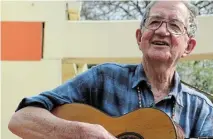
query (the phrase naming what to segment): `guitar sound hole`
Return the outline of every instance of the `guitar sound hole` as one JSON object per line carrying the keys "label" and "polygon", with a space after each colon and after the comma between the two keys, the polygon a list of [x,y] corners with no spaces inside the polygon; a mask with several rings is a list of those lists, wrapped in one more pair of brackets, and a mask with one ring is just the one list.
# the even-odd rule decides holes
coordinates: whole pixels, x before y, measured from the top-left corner
{"label": "guitar sound hole", "polygon": [[115,136],[119,139],[144,139],[141,135],[133,132],[125,132],[121,134],[120,134],[117,136]]}

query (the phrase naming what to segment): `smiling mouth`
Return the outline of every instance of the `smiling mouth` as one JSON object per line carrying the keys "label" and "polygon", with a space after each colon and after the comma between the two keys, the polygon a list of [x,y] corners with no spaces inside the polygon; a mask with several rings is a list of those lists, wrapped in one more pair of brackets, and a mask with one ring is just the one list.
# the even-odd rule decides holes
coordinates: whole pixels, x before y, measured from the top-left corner
{"label": "smiling mouth", "polygon": [[169,46],[169,44],[167,42],[163,41],[154,41],[150,43],[156,45],[161,46]]}

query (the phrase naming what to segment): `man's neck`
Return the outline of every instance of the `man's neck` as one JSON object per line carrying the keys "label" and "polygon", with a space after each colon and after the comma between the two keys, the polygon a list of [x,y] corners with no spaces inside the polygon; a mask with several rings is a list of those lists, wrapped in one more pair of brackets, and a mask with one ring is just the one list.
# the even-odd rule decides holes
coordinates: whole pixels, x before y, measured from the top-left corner
{"label": "man's neck", "polygon": [[152,92],[153,92],[154,97],[159,97],[159,99],[166,96],[169,93],[172,86],[172,80],[174,75],[175,67],[170,64],[170,65],[167,63],[163,63],[150,61],[146,61],[144,58],[143,64],[144,66],[144,70],[147,77],[149,84],[150,82]]}

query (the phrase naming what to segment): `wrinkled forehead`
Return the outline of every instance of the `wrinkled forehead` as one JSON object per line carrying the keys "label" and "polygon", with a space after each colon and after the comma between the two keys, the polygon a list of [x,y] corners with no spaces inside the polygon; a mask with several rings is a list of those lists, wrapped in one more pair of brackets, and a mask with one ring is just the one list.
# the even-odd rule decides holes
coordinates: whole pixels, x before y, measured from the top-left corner
{"label": "wrinkled forehead", "polygon": [[185,6],[183,2],[177,1],[158,1],[160,2],[156,2],[152,7],[150,11],[149,16],[157,16],[167,19],[176,19],[184,23],[187,23],[188,15],[188,10],[186,6]]}

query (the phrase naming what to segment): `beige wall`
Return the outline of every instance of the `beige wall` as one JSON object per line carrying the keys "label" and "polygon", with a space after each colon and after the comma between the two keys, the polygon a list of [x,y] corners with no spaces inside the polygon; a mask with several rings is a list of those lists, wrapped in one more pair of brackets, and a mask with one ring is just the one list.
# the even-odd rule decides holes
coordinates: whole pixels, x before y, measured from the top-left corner
{"label": "beige wall", "polygon": [[[1,102],[2,106],[1,109],[2,113],[1,122],[1,135],[2,139],[16,139],[20,138],[10,132],[7,127],[10,118],[19,103],[23,97],[34,95],[39,93],[43,91],[51,89],[57,86],[61,83],[61,60],[44,60],[38,61],[33,62],[27,61],[23,62],[11,61],[2,61],[2,68],[1,75],[2,73],[1,82],[2,87],[1,90]],[[3,1],[1,6],[1,17],[2,21],[50,21],[54,22],[55,20],[66,21],[65,10],[65,2],[38,2],[16,1],[18,2],[10,1]]]}
{"label": "beige wall", "polygon": [[[90,21],[75,22],[73,21],[65,22],[61,22],[52,22],[47,25],[45,29],[46,32],[45,37],[45,58],[51,59],[56,57],[58,58],[69,57],[73,58],[80,57],[98,57],[102,58],[107,57],[141,57],[141,54],[138,48],[135,37],[135,31],[139,25],[139,21],[98,21],[94,22]],[[199,23],[199,27],[196,38],[197,40],[197,46],[191,55],[206,54],[211,53],[213,59],[213,42],[212,38],[213,22],[213,16],[198,16]],[[60,28],[55,26],[59,25]]]}
{"label": "beige wall", "polygon": [[23,1],[19,0],[15,1],[17,2],[13,1],[6,0],[2,2],[2,20],[7,21],[55,21],[59,20],[62,21],[66,20],[66,14],[65,9],[66,7],[65,2],[55,1],[56,2],[46,1],[41,2],[35,1]]}
{"label": "beige wall", "polygon": [[[28,96],[35,95],[43,91],[51,89],[57,86],[61,83],[61,60],[57,59],[51,60],[44,59],[41,61],[26,61],[22,62],[14,61],[2,61],[2,69],[1,74],[2,72],[1,83],[2,86],[1,91],[1,100],[2,105],[1,109],[2,113],[1,118],[2,118],[1,123],[1,127],[2,139],[16,139],[20,138],[10,132],[7,127],[8,123],[18,104],[22,98]],[[66,7],[65,2],[61,2],[57,1],[53,2],[46,1],[42,2],[36,2],[22,1],[20,0],[15,2],[13,1],[3,1],[1,6],[1,17],[2,21],[46,21],[44,22],[66,21],[66,11],[65,13]]]}
{"label": "beige wall", "polygon": [[[86,22],[66,21],[66,9],[65,2],[53,1],[38,2],[15,1],[3,2],[2,5],[2,15],[1,17],[3,21],[45,21],[44,59],[36,62],[24,61],[26,62],[4,61],[2,62],[1,93],[1,119],[2,117],[1,126],[2,139],[16,139],[17,137],[9,132],[7,126],[10,118],[18,104],[23,97],[37,94],[43,91],[51,89],[57,86],[61,83],[61,58],[65,57],[69,57],[73,58],[80,57],[136,57],[140,56],[135,40],[135,30],[139,25],[139,21],[124,21],[104,22],[100,21],[92,22]],[[201,54],[213,53],[212,29],[213,17],[199,17],[200,23],[200,27],[198,35],[198,46],[194,53]],[[80,6],[77,3],[76,6]]]}
{"label": "beige wall", "polygon": [[[66,57],[74,58],[79,57],[131,57],[140,57],[141,54],[137,46],[135,36],[135,31],[139,25],[139,21],[80,21],[66,21],[66,3],[57,1],[52,2],[48,1],[42,2],[13,2],[4,2],[2,8],[2,19],[6,21],[16,20],[23,21],[45,21],[45,25],[44,56],[45,59],[60,59]],[[213,42],[212,38],[213,22],[213,15],[211,16],[202,16],[198,17],[199,28],[196,36],[197,42],[197,46],[193,52],[193,54],[197,55],[202,54],[213,54]],[[73,10],[76,10],[75,6],[80,6],[77,4],[73,4]],[[72,5],[70,1],[68,5]]]}
{"label": "beige wall", "polygon": [[7,126],[10,118],[16,108],[18,103],[20,102],[23,97],[34,95],[39,93],[43,91],[51,89],[59,85],[61,81],[61,64],[60,60],[41,60],[43,61],[33,62],[10,62],[6,61],[2,62],[2,76],[1,80],[2,88],[2,110],[2,126],[1,131],[2,129],[2,135],[3,139],[15,139],[16,137],[8,131]]}

